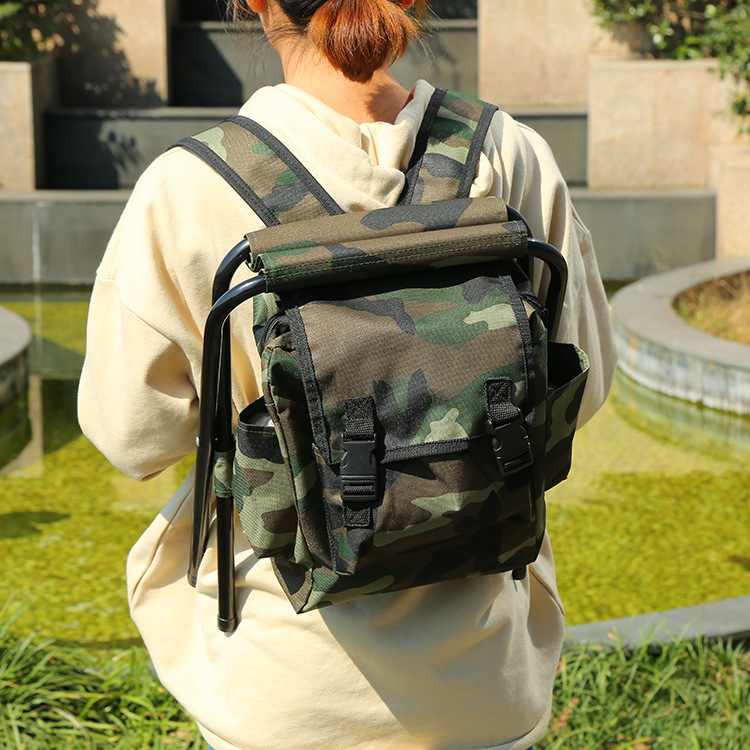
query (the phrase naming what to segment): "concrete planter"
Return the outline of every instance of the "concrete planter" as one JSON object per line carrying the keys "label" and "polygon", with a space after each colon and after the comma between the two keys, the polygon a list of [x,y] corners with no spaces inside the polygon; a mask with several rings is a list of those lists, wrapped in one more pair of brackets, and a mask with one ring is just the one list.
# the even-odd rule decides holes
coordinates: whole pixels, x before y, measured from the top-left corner
{"label": "concrete planter", "polygon": [[687,61],[628,59],[595,56],[589,59],[589,101],[588,172],[589,186],[594,189],[687,188],[704,188],[709,186],[709,148],[714,145],[748,142],[747,136],[739,137],[739,121],[731,115],[729,106],[734,86],[733,82],[721,79],[715,70],[718,64],[715,60],[691,60]]}
{"label": "concrete planter", "polygon": [[30,192],[43,184],[44,164],[42,136],[42,113],[57,102],[57,93],[55,60],[50,56],[27,61],[0,62],[0,190],[7,192]]}

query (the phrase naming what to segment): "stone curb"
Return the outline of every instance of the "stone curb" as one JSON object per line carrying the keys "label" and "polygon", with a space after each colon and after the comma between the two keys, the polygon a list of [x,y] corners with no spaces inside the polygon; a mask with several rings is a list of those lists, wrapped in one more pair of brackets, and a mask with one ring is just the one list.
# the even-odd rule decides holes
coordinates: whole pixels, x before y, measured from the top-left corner
{"label": "stone curb", "polygon": [[31,329],[25,320],[5,308],[0,307],[0,410],[4,407],[25,389],[28,376],[28,356],[27,352],[32,340]]}
{"label": "stone curb", "polygon": [[690,326],[679,317],[672,308],[672,301],[680,293],[703,282],[750,270],[750,256],[720,259],[649,277],[626,287],[616,294],[612,301],[616,341],[620,358],[619,365],[622,371],[636,382],[661,393],[715,409],[742,414],[750,414],[750,346],[717,338]]}
{"label": "stone curb", "polygon": [[29,325],[23,318],[0,306],[0,365],[16,357],[28,347],[32,340],[32,334]]}
{"label": "stone curb", "polygon": [[612,646],[614,636],[627,647],[634,648],[646,643],[663,644],[681,640],[693,640],[699,637],[710,639],[722,639],[736,641],[750,638],[750,596],[744,596],[699,605],[630,617],[583,624],[566,628],[566,639],[582,643]]}

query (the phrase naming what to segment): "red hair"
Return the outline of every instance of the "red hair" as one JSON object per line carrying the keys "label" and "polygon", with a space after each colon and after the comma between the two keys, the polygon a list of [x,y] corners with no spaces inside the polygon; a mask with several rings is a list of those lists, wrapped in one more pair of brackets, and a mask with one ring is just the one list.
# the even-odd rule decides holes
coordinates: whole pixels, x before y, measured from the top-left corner
{"label": "red hair", "polygon": [[[414,0],[415,13],[407,12],[412,5],[411,0],[276,0],[290,22],[292,32],[306,37],[319,49],[330,63],[346,77],[357,82],[368,82],[377,70],[394,62],[404,54],[409,44],[418,37],[420,30],[419,18],[424,14],[428,0]],[[247,16],[247,6],[244,0],[230,0],[231,17],[240,21]]]}
{"label": "red hair", "polygon": [[414,17],[406,13],[402,5],[392,0],[326,0],[314,14],[310,20],[307,31],[310,40],[325,56],[329,62],[347,78],[359,82],[368,82],[377,70],[387,65],[391,65],[405,53],[409,45],[419,35],[419,26]]}

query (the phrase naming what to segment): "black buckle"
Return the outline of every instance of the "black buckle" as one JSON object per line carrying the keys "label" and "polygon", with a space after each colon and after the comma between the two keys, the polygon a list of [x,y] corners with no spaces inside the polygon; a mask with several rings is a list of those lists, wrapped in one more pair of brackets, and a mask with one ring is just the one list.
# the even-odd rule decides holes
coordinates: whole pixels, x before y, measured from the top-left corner
{"label": "black buckle", "polygon": [[520,411],[518,417],[514,420],[498,426],[489,425],[493,435],[492,444],[493,451],[498,463],[502,477],[515,474],[531,466],[533,462],[533,456],[527,431],[523,421]]}
{"label": "black buckle", "polygon": [[343,445],[344,453],[341,463],[340,471],[341,485],[341,498],[343,503],[356,502],[375,502],[377,494],[377,467],[375,455],[375,439],[369,440],[344,440]]}

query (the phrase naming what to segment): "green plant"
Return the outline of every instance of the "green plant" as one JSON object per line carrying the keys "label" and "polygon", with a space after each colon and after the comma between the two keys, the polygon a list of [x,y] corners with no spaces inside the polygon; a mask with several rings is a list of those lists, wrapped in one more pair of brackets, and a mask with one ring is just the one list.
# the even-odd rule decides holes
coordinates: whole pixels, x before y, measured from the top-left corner
{"label": "green plant", "polygon": [[144,748],[171,748],[182,750],[204,748],[193,722],[158,682],[142,649],[119,650],[97,655],[19,631],[17,622],[20,610],[6,605],[0,607],[0,747],[18,750],[51,750],[62,747],[89,749],[111,747],[115,750],[140,750]]}
{"label": "green plant", "polygon": [[35,0],[14,0],[0,2],[0,61],[15,60],[38,56],[52,51],[63,42],[56,27],[63,21],[66,10],[73,4],[72,0],[51,0],[47,2]]}
{"label": "green plant", "polygon": [[720,12],[715,5],[709,6],[707,13],[708,19],[705,36],[708,46],[719,60],[721,75],[733,77],[741,86],[733,98],[732,107],[733,112],[742,117],[750,116],[750,6],[747,2],[739,4],[727,12]]}
{"label": "green plant", "polygon": [[746,0],[715,0],[711,3],[704,0],[593,0],[593,11],[605,28],[612,29],[620,25],[637,25],[646,31],[652,42],[651,54],[656,58],[679,59],[718,58],[720,75],[734,78],[738,89],[731,106],[733,112],[743,118],[750,115],[750,6]]}
{"label": "green plant", "polygon": [[[611,647],[569,644],[563,650],[556,679],[550,727],[538,746],[546,750],[652,750],[684,750],[688,748],[740,748],[749,746],[750,654],[740,646],[702,640],[627,648],[613,635]],[[23,632],[17,623],[18,609],[0,606],[0,746],[9,750],[55,750],[66,747],[88,750],[106,747],[115,750],[202,750],[205,746],[195,725],[153,675],[145,648],[107,650],[97,654]]]}
{"label": "green plant", "polygon": [[584,644],[567,646],[563,651],[556,680],[550,728],[538,746],[544,750],[658,750],[682,750],[706,748],[738,748],[750,746],[750,724],[748,720],[748,702],[750,698],[750,654],[740,646],[703,640],[668,643],[663,645],[644,644],[636,648],[626,648],[613,634],[611,647],[594,647]]}

